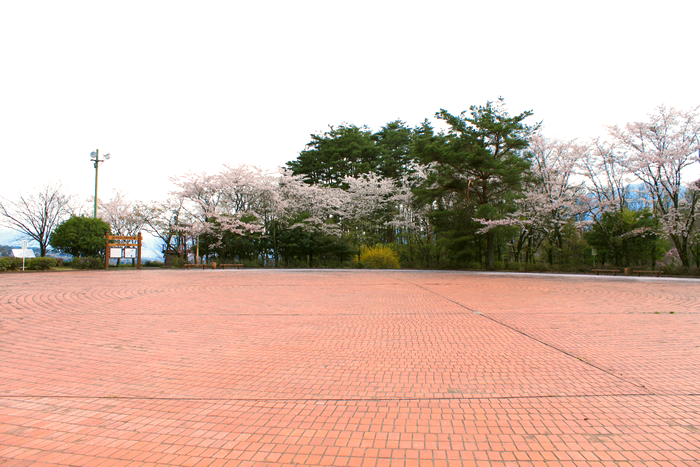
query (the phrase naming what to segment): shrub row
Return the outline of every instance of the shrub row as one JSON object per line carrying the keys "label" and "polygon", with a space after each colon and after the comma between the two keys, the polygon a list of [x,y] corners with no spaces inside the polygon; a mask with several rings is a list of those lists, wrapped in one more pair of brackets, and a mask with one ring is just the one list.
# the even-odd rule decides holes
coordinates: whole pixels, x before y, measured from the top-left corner
{"label": "shrub row", "polygon": [[70,267],[77,269],[105,269],[105,264],[104,259],[99,258],[95,257],[74,257],[72,261],[69,264]]}
{"label": "shrub row", "polygon": [[[48,270],[57,266],[58,262],[55,258],[41,257],[35,258],[25,259],[24,265],[25,269],[34,270]],[[5,271],[22,270],[22,258],[16,258],[2,257],[0,260],[0,271]]]}
{"label": "shrub row", "polygon": [[[67,266],[77,269],[104,269],[104,260],[96,257],[80,257],[64,263]],[[47,270],[59,266],[59,262],[56,258],[41,257],[36,258],[25,259],[25,270]],[[13,271],[22,270],[22,258],[0,257],[0,271]],[[157,261],[144,261],[144,267],[162,267],[164,263]]]}

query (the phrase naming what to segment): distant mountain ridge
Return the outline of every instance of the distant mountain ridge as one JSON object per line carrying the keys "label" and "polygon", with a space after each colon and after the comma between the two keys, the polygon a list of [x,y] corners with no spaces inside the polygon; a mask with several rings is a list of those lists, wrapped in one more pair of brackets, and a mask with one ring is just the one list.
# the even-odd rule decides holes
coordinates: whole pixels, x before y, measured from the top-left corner
{"label": "distant mountain ridge", "polygon": [[[0,228],[0,256],[11,256],[11,249],[16,248],[22,248],[23,235],[18,232],[8,229],[4,229]],[[144,235],[142,253],[142,259],[164,260],[160,252],[162,249],[160,246],[162,242],[157,238],[148,235]],[[40,256],[40,250],[36,241],[29,241],[29,248],[33,249],[36,256]],[[49,256],[56,257],[70,258],[70,255],[63,255],[57,252]]]}
{"label": "distant mountain ridge", "polygon": [[21,247],[22,243],[22,235],[18,232],[8,229],[0,229],[0,245],[12,246],[15,248]]}

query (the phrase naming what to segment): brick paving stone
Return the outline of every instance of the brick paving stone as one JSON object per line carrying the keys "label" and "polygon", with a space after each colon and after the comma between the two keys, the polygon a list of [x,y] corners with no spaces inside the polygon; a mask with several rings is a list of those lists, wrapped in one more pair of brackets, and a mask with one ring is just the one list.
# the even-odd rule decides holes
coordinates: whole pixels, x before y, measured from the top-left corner
{"label": "brick paving stone", "polygon": [[[463,290],[450,286],[450,279],[446,278],[443,284],[434,283],[426,287],[473,310],[481,312],[497,322],[510,327],[620,376],[655,393],[700,393],[700,373],[697,369],[698,359],[698,330],[700,326],[700,303],[696,280],[683,281],[689,286],[677,288],[679,281],[631,278],[627,277],[607,278],[603,281],[556,276],[541,284],[535,276],[525,277],[512,287],[507,287],[501,276],[493,275],[473,289]],[[572,304],[572,294],[576,297]]]}
{"label": "brick paving stone", "polygon": [[130,271],[0,274],[0,464],[13,465],[433,465],[700,465],[700,288],[697,281],[672,279],[419,271],[310,271],[306,270]]}

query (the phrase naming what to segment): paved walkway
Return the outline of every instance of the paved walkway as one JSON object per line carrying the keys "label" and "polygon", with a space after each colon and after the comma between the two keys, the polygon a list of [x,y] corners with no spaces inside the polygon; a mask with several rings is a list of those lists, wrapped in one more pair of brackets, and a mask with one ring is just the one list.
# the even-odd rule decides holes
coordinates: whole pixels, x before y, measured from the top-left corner
{"label": "paved walkway", "polygon": [[175,271],[132,271],[0,274],[0,464],[4,467],[26,465],[124,466],[149,465],[208,466],[232,465],[432,466],[455,465],[700,465],[700,281],[671,279],[401,271],[302,271],[278,270]]}

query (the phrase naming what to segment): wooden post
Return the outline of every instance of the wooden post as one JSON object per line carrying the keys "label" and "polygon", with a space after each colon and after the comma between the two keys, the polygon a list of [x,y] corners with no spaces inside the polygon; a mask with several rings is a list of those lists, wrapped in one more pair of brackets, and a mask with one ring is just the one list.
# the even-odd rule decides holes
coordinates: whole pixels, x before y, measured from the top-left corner
{"label": "wooden post", "polygon": [[140,231],[138,234],[137,253],[138,257],[137,262],[137,268],[141,270],[141,257],[142,239],[142,235]]}
{"label": "wooden post", "polygon": [[108,269],[109,265],[110,253],[110,236],[107,232],[107,234],[105,234],[106,243],[105,254],[105,269]]}

